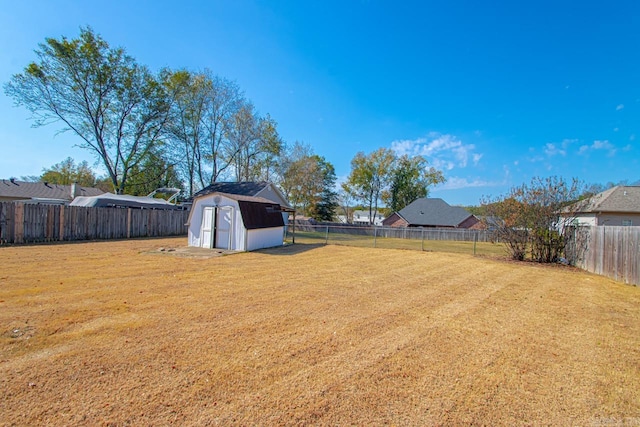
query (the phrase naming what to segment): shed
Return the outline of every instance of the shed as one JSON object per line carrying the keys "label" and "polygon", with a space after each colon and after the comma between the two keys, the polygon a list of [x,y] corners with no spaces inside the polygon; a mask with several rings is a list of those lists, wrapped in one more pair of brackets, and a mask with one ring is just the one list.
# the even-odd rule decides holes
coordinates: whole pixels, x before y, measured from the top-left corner
{"label": "shed", "polygon": [[283,217],[283,207],[279,204],[265,198],[218,192],[212,192],[194,196],[188,223],[188,245],[198,247],[242,251],[249,251],[282,245],[284,241],[285,225]]}

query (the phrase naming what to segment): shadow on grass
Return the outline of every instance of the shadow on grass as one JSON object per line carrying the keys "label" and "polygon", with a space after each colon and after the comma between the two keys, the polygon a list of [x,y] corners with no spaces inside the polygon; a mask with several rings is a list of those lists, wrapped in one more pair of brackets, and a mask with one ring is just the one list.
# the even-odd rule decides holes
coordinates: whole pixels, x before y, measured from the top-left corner
{"label": "shadow on grass", "polygon": [[311,243],[313,244],[305,243],[288,243],[284,245],[276,247],[262,249],[257,252],[273,255],[293,255],[305,252],[321,247],[326,245],[323,243]]}

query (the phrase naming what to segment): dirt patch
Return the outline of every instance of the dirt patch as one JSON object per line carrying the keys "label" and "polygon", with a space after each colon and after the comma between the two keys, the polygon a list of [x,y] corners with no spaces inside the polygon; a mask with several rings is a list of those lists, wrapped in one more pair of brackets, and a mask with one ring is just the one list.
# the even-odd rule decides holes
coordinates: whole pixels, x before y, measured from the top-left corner
{"label": "dirt patch", "polygon": [[640,420],[640,289],[568,268],[547,268],[531,263],[520,264],[462,255],[333,246],[297,245],[229,256],[211,256],[195,248],[194,254],[206,257],[178,255],[186,246],[183,238],[0,248],[2,270],[0,281],[0,425],[562,425],[633,425]]}
{"label": "dirt patch", "polygon": [[147,252],[149,254],[155,254],[166,255],[185,258],[207,259],[217,257],[239,253],[240,252],[220,249],[211,249],[186,246],[172,246],[168,247],[160,247]]}

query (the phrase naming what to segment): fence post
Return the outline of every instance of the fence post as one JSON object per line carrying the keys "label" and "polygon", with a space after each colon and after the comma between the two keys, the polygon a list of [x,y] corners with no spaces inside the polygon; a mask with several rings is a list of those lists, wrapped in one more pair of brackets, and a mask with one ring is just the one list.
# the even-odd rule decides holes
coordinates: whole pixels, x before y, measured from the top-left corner
{"label": "fence post", "polygon": [[131,238],[131,224],[132,214],[132,210],[131,208],[127,208],[127,232],[126,236],[128,240],[129,239]]}
{"label": "fence post", "polygon": [[329,227],[327,224],[326,228],[325,237],[325,245],[328,244],[328,237],[329,231]]}
{"label": "fence post", "polygon": [[476,247],[478,236],[478,235],[476,232],[474,235],[473,253],[474,257],[476,254]]}
{"label": "fence post", "polygon": [[424,251],[424,228],[422,228],[421,231],[421,250]]}
{"label": "fence post", "polygon": [[60,205],[59,227],[59,241],[64,241],[65,231],[65,216],[66,206],[62,205],[61,207]]}
{"label": "fence post", "polygon": [[377,246],[377,228],[374,227],[374,248],[378,247]]}
{"label": "fence post", "polygon": [[15,220],[14,225],[15,229],[14,233],[15,239],[15,243],[23,243],[24,239],[24,203],[16,203],[15,210]]}

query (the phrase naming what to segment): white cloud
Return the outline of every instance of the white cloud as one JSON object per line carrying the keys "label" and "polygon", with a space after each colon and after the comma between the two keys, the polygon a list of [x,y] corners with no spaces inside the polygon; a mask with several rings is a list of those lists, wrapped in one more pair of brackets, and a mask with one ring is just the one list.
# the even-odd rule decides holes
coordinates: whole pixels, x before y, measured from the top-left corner
{"label": "white cloud", "polygon": [[552,157],[556,155],[566,156],[566,151],[564,150],[552,143],[547,143],[545,146],[544,151],[547,156]]}
{"label": "white cloud", "polygon": [[619,111],[623,109],[624,108],[624,104],[620,104],[616,106],[616,111]]}
{"label": "white cloud", "polygon": [[399,155],[406,154],[410,156],[420,155],[424,156],[436,167],[441,169],[450,170],[456,167],[464,168],[468,165],[470,158],[474,165],[477,165],[483,155],[475,152],[475,145],[471,144],[466,144],[453,135],[431,132],[424,138],[420,138],[413,140],[396,140],[391,143],[391,149]]}
{"label": "white cloud", "polygon": [[612,156],[616,154],[617,148],[607,140],[596,140],[590,145],[583,145],[578,149],[578,154],[583,155],[587,154],[590,152],[600,150],[607,151],[607,156]]}
{"label": "white cloud", "polygon": [[466,178],[456,177],[449,177],[445,183],[438,187],[438,190],[453,190],[466,188],[489,187],[500,185],[500,183],[492,182],[479,179],[475,179],[470,181]]}

